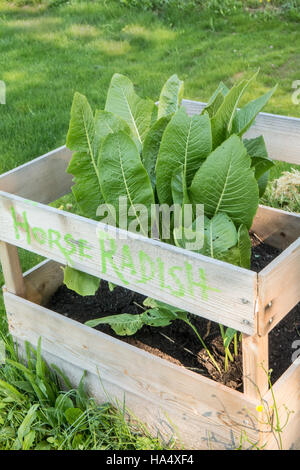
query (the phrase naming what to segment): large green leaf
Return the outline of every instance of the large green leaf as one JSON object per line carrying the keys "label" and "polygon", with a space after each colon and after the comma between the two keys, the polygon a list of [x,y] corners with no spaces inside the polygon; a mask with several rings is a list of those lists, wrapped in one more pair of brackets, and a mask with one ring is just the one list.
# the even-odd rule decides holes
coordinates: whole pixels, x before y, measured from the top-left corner
{"label": "large green leaf", "polygon": [[259,197],[261,198],[264,194],[268,184],[270,173],[271,172],[267,171],[260,177],[259,177],[257,181],[259,190]]}
{"label": "large green leaf", "polygon": [[190,190],[190,196],[194,204],[204,204],[205,213],[208,217],[212,217],[220,212],[225,212],[237,225],[244,224],[250,228],[258,206],[258,186],[252,169],[250,168],[251,160],[240,138],[235,135],[233,135],[207,157],[206,161],[202,165],[197,172],[193,180]]}
{"label": "large green leaf", "polygon": [[142,152],[142,158],[144,166],[146,169],[150,178],[153,188],[155,187],[156,181],[155,168],[161,142],[162,136],[168,123],[170,122],[172,115],[168,115],[161,118],[156,122],[154,124],[149,131],[145,139]]}
{"label": "large green leaf", "polygon": [[130,132],[129,128],[125,122],[116,116],[108,112],[102,111],[97,111],[94,119],[89,103],[85,96],[75,92],[71,112],[71,117],[69,129],[67,137],[67,145],[74,153],[68,167],[67,172],[73,175],[75,183],[72,188],[74,196],[84,216],[95,219],[98,206],[104,203],[100,183],[98,167],[98,161],[99,149],[103,140],[109,133],[116,132],[123,130],[128,133]]}
{"label": "large green leaf", "polygon": [[147,310],[141,314],[126,314],[128,313],[114,315],[88,321],[84,324],[91,327],[95,327],[101,324],[109,324],[116,334],[123,336],[128,335],[133,335],[145,325],[157,327],[163,327],[169,325],[172,321],[177,319],[178,315],[171,310],[166,307],[152,308]]}
{"label": "large green leaf", "polygon": [[[75,93],[71,110],[71,117],[67,139],[67,148],[75,152],[66,171],[74,176],[75,183],[72,189],[75,198],[84,216],[95,219],[98,205],[104,202],[102,197],[97,164],[97,156],[95,153],[95,123],[91,108],[85,96]],[[90,197],[93,193],[93,198]]]}
{"label": "large green leaf", "polygon": [[94,142],[95,154],[97,158],[97,163],[98,161],[99,153],[102,143],[104,139],[108,134],[115,133],[122,131],[130,135],[130,129],[128,125],[124,120],[110,112],[102,110],[97,110],[95,114],[95,137]]}
{"label": "large green leaf", "polygon": [[243,107],[239,110],[237,112],[233,120],[232,127],[232,132],[240,136],[246,132],[251,126],[258,113],[262,110],[269,100],[274,93],[277,87],[277,85],[265,94],[254,100],[248,103]]}
{"label": "large green leaf", "polygon": [[252,161],[251,165],[255,172],[255,176],[257,180],[259,188],[259,195],[261,198],[267,186],[269,174],[269,169],[274,166],[274,162],[270,159],[269,159],[263,136],[258,136],[260,137],[249,139],[248,141],[246,138],[243,142]]}
{"label": "large green leaf", "polygon": [[91,108],[85,96],[76,92],[74,95],[71,111],[71,116],[67,138],[67,146],[71,151],[85,152],[89,153],[93,164],[96,166],[96,162],[93,149],[95,131],[94,118]]}
{"label": "large green leaf", "polygon": [[175,113],[178,109],[181,103],[183,95],[184,87],[183,81],[179,80],[178,76],[175,74],[170,77],[164,85],[161,92],[159,100],[158,109],[158,119],[171,114]]}
{"label": "large green leaf", "polygon": [[116,210],[119,208],[119,197],[123,197],[127,199],[128,210],[140,226],[141,232],[143,235],[147,236],[148,227],[145,227],[146,220],[144,216],[149,216],[146,214],[141,214],[136,208],[136,204],[143,204],[150,215],[151,204],[154,204],[154,196],[150,180],[146,170],[142,164],[139,153],[135,144],[131,138],[125,133],[121,131],[119,133],[111,134],[107,136],[102,144],[99,161],[99,167],[101,186],[106,204],[112,204]]}
{"label": "large green leaf", "polygon": [[165,309],[169,310],[175,314],[180,313],[178,312],[183,312],[185,311],[177,307],[173,306],[170,305],[156,299],[150,298],[152,297],[148,297],[143,301],[143,305],[152,309],[162,308]]}
{"label": "large green leaf", "polygon": [[120,74],[114,74],[111,81],[106,100],[105,110],[114,113],[123,119],[129,126],[133,136],[140,150],[148,131],[155,120],[157,115],[157,108],[154,102],[148,99],[142,99],[135,93],[133,84],[128,78]]}
{"label": "large green leaf", "polygon": [[243,80],[239,83],[233,86],[227,94],[225,95],[224,100],[213,117],[211,121],[212,132],[213,140],[213,146],[214,150],[217,147],[231,134],[232,130],[233,120],[240,100],[243,94],[250,83],[256,77],[257,73],[249,80]]}
{"label": "large green leaf", "polygon": [[167,126],[163,135],[157,160],[156,169],[157,192],[160,203],[172,204],[172,195],[171,182],[174,172],[178,167],[182,166],[187,184],[188,186],[192,180],[193,176],[211,150],[211,133],[209,116],[206,114],[202,116],[196,115],[189,117],[186,112],[185,108],[180,108]]}
{"label": "large green leaf", "polygon": [[207,106],[210,106],[215,100],[215,99],[220,92],[223,96],[224,97],[228,94],[229,90],[229,88],[221,81],[218,86],[217,88],[212,95],[208,101]]}
{"label": "large green leaf", "polygon": [[134,315],[125,313],[123,314],[113,315],[97,319],[87,321],[85,324],[93,328],[101,324],[109,324],[116,334],[121,335],[119,336],[131,335],[135,334],[139,329],[141,329],[144,324],[143,318],[143,314],[138,314]]}
{"label": "large green leaf", "polygon": [[203,110],[202,109],[202,114],[206,113],[207,111],[211,119],[214,116],[224,100],[224,98],[229,91],[229,90],[223,82],[220,82],[219,86],[217,88],[209,100],[207,104]]}
{"label": "large green leaf", "polygon": [[[75,183],[72,188],[74,196],[84,216],[95,219],[99,205],[105,202],[102,194],[98,166],[99,150],[104,139],[108,134],[122,130],[128,133],[130,132],[128,125],[123,120],[109,112],[105,111],[97,111],[94,118],[90,107],[86,98],[78,93],[76,93],[73,101],[71,113],[71,118],[67,140],[67,145],[71,150],[75,150],[67,170],[70,173],[74,176]],[[94,295],[100,284],[100,280],[86,273],[78,271],[68,266],[64,270],[64,282],[68,288],[83,296],[88,295]]]}
{"label": "large green leaf", "polygon": [[250,269],[251,257],[251,251],[252,245],[248,230],[246,226],[242,224],[239,228],[238,233],[238,246],[240,254],[240,266],[244,267],[245,268]]}
{"label": "large green leaf", "polygon": [[[93,166],[91,164],[90,154],[83,152],[73,152],[72,158],[68,167],[67,172],[73,175],[75,184],[72,187],[72,191],[76,201],[77,202],[83,216],[93,219],[97,219],[96,215],[98,206],[104,202],[98,178]],[[90,197],[92,193],[93,197]]]}
{"label": "large green leaf", "polygon": [[[204,233],[197,233],[191,225],[190,227],[176,226],[173,230],[174,241],[176,246],[203,254],[203,247],[207,247],[206,236]],[[197,239],[196,237],[197,234]]]}
{"label": "large green leaf", "polygon": [[99,288],[100,284],[100,279],[89,274],[80,271],[73,268],[67,265],[64,269],[64,283],[69,289],[74,291],[78,293],[79,295],[84,296],[90,296],[94,295]]}
{"label": "large green leaf", "polygon": [[246,148],[248,154],[251,158],[251,165],[255,170],[255,175],[257,179],[274,165],[274,162],[269,158],[265,143],[263,136],[260,136],[255,138],[249,139],[243,139],[243,143]]}
{"label": "large green leaf", "polygon": [[[224,255],[228,250],[236,245],[238,240],[237,230],[232,220],[225,213],[219,213],[211,219],[205,216],[204,218],[203,247],[196,250],[198,252],[207,256],[218,259]],[[195,220],[191,227],[184,228],[174,228],[174,237],[176,245],[183,248],[188,248],[191,243],[196,232]]]}
{"label": "large green leaf", "polygon": [[167,306],[163,307],[159,306],[159,307],[154,309],[150,309],[144,312],[143,316],[143,320],[146,325],[157,327],[161,327],[168,326],[170,323],[178,318],[178,314],[173,309],[169,309],[169,306],[165,305]]}
{"label": "large green leaf", "polygon": [[218,258],[219,255],[224,252],[236,245],[238,239],[236,227],[228,215],[223,213],[218,213],[211,219],[205,218],[205,225],[204,229],[205,235],[205,241],[203,249],[200,251],[204,254],[213,258]]}
{"label": "large green leaf", "polygon": [[211,119],[216,113],[224,101],[224,97],[221,91],[218,91],[217,95],[215,96],[213,101],[209,104],[202,110],[202,114],[204,114],[206,111]]}
{"label": "large green leaf", "polygon": [[235,246],[223,252],[218,255],[218,260],[232,264],[237,266],[241,266],[241,262],[240,251],[238,247],[238,245]]}
{"label": "large green leaf", "polygon": [[183,166],[180,167],[174,171],[171,182],[172,196],[174,204],[178,204],[182,206],[185,204],[189,204],[190,203],[187,186],[185,178]]}

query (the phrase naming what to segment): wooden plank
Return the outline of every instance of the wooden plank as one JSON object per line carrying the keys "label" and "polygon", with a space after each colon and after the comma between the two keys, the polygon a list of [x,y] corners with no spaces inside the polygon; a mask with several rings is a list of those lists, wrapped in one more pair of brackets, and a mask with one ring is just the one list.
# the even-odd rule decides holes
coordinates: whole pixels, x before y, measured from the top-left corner
{"label": "wooden plank", "polygon": [[[176,446],[180,449],[215,450],[236,449],[239,444],[239,433],[235,431],[225,432],[214,425],[205,424],[193,413],[189,411],[176,411],[172,405],[166,403],[162,405],[148,396],[144,397],[137,393],[133,389],[124,391],[119,384],[113,382],[101,375],[101,369],[97,373],[87,372],[84,364],[76,365],[70,362],[70,353],[67,360],[43,350],[43,358],[49,364],[54,364],[67,375],[73,387],[78,387],[80,380],[86,371],[85,386],[88,394],[99,404],[109,402],[123,411],[125,401],[126,408],[125,419],[129,422],[134,423],[134,429],[137,430],[137,417],[154,438],[159,438],[165,448],[175,440]],[[17,340],[18,349],[25,356],[24,346],[22,341]],[[254,442],[258,440],[258,434],[251,429],[250,435]],[[250,444],[246,442],[243,447],[249,450]]]}
{"label": "wooden plank", "polygon": [[[260,365],[263,362],[264,368],[268,371],[268,337],[262,338],[255,336],[247,336],[245,335],[242,342],[243,350],[244,393],[256,399],[258,398],[257,387],[262,395],[268,390],[268,382],[267,377]],[[61,267],[58,263],[47,260],[26,273],[24,275],[25,284],[28,292],[30,288],[34,287],[33,291],[39,302],[34,301],[39,304],[46,305],[50,297],[63,282],[63,277]]]}
{"label": "wooden plank", "polygon": [[[270,158],[286,162],[300,165],[300,119],[292,117],[285,116],[266,113],[261,112],[257,117],[255,122],[249,131],[245,134],[245,138],[252,138],[263,135]],[[187,108],[188,114],[192,115],[200,113],[207,103],[197,102],[189,100],[183,100],[182,104]]]}
{"label": "wooden plank", "polygon": [[234,328],[248,334],[254,333],[256,326],[254,309],[257,289],[257,276],[254,272],[185,250],[131,233],[124,231],[72,214],[25,200],[2,192],[0,196],[0,239],[9,242],[58,262],[71,265],[75,268],[176,306],[183,308],[190,312]]}
{"label": "wooden plank", "polygon": [[19,296],[24,297],[26,296],[26,290],[23,278],[23,276],[17,247],[13,245],[0,241],[0,256],[2,267],[2,269],[6,284],[5,289],[10,292]]}
{"label": "wooden plank", "polygon": [[261,308],[258,317],[258,334],[264,335],[270,332],[278,323],[300,300],[300,237],[288,248],[259,273],[258,278],[258,289]]}
{"label": "wooden plank", "polygon": [[[178,429],[182,440],[186,448],[207,448],[209,444],[214,448],[234,448],[238,445],[241,432],[245,429],[251,439],[258,440],[257,422],[253,417],[256,413],[256,403],[242,394],[218,383],[175,365],[128,344],[32,303],[11,294],[5,294],[5,302],[10,330],[14,337],[22,341],[27,340],[36,345],[39,337],[42,337],[42,350],[61,358],[61,363],[69,376],[70,364],[77,370],[77,382],[83,370],[88,372],[87,381],[92,390],[92,395],[100,400],[116,397],[121,403],[125,394],[126,404],[139,418],[157,428],[160,433],[172,433]],[[104,396],[102,385],[108,395]]]}
{"label": "wooden plank", "polygon": [[258,335],[246,336],[248,335],[243,335],[242,343],[243,365],[243,390],[246,396],[257,399],[268,391],[268,377],[264,369],[268,371],[268,336],[259,337]]}
{"label": "wooden plank", "polygon": [[[262,395],[268,390],[268,382],[267,377],[260,365],[263,362],[265,370],[268,370],[268,337],[262,338],[255,336],[245,336],[242,343],[243,349],[244,393],[256,399],[258,398],[257,387]],[[23,275],[28,293],[28,290],[34,286],[33,292],[37,294],[34,296],[38,298],[38,302],[34,301],[39,304],[46,305],[50,297],[63,282],[63,277],[61,267],[58,263],[48,260],[41,263]]]}
{"label": "wooden plank", "polygon": [[[287,450],[291,449],[300,450],[300,362],[298,358],[272,387],[279,416],[279,423],[282,428],[286,422],[287,416],[287,410],[293,412],[290,416],[287,425],[283,428],[282,439],[283,449]],[[266,427],[261,437],[261,441],[265,443],[267,450],[278,449],[278,444],[272,435],[268,431],[268,427]],[[270,389],[264,398],[269,407],[274,406],[274,400]],[[277,423],[274,417],[274,427]]]}
{"label": "wooden plank", "polygon": [[45,260],[24,274],[24,280],[26,291],[26,299],[41,305],[46,305],[51,297],[63,282],[63,272],[61,264],[51,260]]}
{"label": "wooden plank", "polygon": [[258,210],[253,222],[251,229],[254,232],[267,244],[283,250],[300,237],[300,214],[287,212],[282,210],[264,206],[259,206]]}
{"label": "wooden plank", "polygon": [[63,146],[14,169],[0,176],[0,190],[18,195],[27,199],[47,204],[56,200],[69,192],[72,185],[72,175],[67,174],[66,170],[72,154],[65,146]]}

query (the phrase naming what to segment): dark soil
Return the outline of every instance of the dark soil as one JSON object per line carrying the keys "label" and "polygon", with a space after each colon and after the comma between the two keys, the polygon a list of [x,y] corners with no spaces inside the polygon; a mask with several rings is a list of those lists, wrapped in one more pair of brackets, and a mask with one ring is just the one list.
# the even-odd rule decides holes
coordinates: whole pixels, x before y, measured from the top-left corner
{"label": "dark soil", "polygon": [[[242,391],[242,358],[240,344],[238,354],[233,363],[229,361],[229,371],[224,373],[224,350],[219,325],[191,314],[191,319],[222,371],[221,375],[209,358],[207,353],[190,327],[183,322],[179,320],[166,327],[162,328],[145,326],[133,336],[127,337],[116,336],[111,328],[107,325],[101,325],[96,328],[101,331],[147,351],[162,358],[225,384],[230,387]],[[84,323],[88,320],[114,314],[125,313],[137,314],[143,311],[143,296],[134,292],[118,286],[111,292],[106,281],[102,281],[100,287],[95,296],[82,297],[62,286],[58,289],[48,304],[48,308],[80,322]],[[291,364],[292,349],[291,345],[295,339],[299,339],[300,331],[300,303],[269,333],[270,359],[269,365],[272,370],[272,382],[274,383]],[[259,239],[252,235],[253,249],[251,263],[251,269],[258,272],[280,254],[280,250],[261,243]],[[233,345],[231,351],[233,355]]]}

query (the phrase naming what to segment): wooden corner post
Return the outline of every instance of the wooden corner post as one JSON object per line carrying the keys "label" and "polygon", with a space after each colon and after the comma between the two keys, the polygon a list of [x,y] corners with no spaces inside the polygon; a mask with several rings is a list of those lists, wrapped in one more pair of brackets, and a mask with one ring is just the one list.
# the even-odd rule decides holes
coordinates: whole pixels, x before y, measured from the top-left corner
{"label": "wooden corner post", "polygon": [[249,397],[256,399],[258,399],[266,393],[268,389],[268,335],[263,336],[253,335],[254,336],[243,335],[242,342],[243,366],[243,383],[244,393]]}
{"label": "wooden corner post", "polygon": [[258,399],[263,396],[268,391],[269,385],[268,379],[269,361],[269,347],[268,334],[260,335],[259,325],[261,322],[261,318],[264,313],[263,303],[261,300],[259,280],[259,276],[257,274],[256,291],[256,312],[254,312],[256,323],[256,333],[253,335],[247,335],[243,334],[242,341],[243,369],[243,385],[244,393],[251,398]]}
{"label": "wooden corner post", "polygon": [[14,294],[24,298],[26,297],[25,285],[24,281],[17,247],[13,245],[0,241],[0,256],[5,282],[5,286],[7,291]]}

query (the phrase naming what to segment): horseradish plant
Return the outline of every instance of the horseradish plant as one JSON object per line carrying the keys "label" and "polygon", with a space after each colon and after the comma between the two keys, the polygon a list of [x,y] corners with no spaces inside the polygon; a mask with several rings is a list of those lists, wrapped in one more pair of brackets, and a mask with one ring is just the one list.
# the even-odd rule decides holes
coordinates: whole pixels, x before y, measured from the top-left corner
{"label": "horseradish plant", "polygon": [[[274,163],[268,158],[263,136],[243,140],[243,135],[251,126],[255,118],[274,93],[275,88],[239,109],[238,105],[244,93],[256,76],[238,83],[229,89],[221,82],[201,113],[190,117],[181,103],[183,92],[183,84],[176,75],[171,76],[162,88],[158,105],[149,99],[142,99],[135,93],[133,85],[127,77],[116,73],[112,78],[104,109],[93,112],[86,98],[79,93],[75,93],[71,111],[71,117],[66,146],[74,152],[68,170],[74,177],[73,193],[83,215],[98,220],[96,213],[100,204],[111,204],[118,212],[119,196],[125,197],[131,217],[141,228],[141,235],[150,236],[150,229],[144,229],[135,206],[142,203],[150,214],[152,204],[180,204],[184,210],[184,204],[204,205],[204,243],[198,253],[250,269],[251,245],[249,230],[257,210],[260,196],[264,193],[268,179],[268,172]],[[133,334],[144,324],[163,326],[178,318],[189,322],[186,313],[155,301],[153,306],[141,315],[118,315],[88,322],[93,325],[108,322],[118,334]],[[67,266],[65,270],[65,284],[82,295],[93,295],[99,286],[100,280]],[[169,238],[162,241],[186,248],[185,238],[179,237],[180,227],[174,225]],[[233,329],[221,334],[228,349],[228,340],[234,337]],[[158,232],[162,240],[160,221],[158,217]],[[196,219],[189,229],[194,230]]]}

